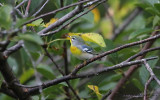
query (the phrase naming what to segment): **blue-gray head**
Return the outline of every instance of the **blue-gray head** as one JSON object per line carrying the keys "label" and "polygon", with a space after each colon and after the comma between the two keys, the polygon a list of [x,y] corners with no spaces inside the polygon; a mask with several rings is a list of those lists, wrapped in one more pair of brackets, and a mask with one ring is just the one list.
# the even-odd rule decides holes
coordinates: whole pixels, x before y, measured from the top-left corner
{"label": "blue-gray head", "polygon": [[76,46],[77,45],[85,44],[83,40],[80,36],[70,36],[70,40],[71,44],[72,45]]}

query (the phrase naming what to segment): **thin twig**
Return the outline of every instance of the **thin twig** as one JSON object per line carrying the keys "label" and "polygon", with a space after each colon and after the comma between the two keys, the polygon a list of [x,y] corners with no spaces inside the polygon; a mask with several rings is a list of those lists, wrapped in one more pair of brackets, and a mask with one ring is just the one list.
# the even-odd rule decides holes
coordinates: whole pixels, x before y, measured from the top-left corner
{"label": "thin twig", "polygon": [[160,88],[157,88],[154,92],[152,98],[151,96],[150,100],[158,100],[160,97]]}
{"label": "thin twig", "polygon": [[[61,69],[53,59],[51,55],[49,53],[45,47],[44,45],[44,51],[45,51],[47,55],[54,64],[60,73],[64,76],[66,75],[64,73]],[[74,94],[76,96],[77,100],[80,100],[80,98],[72,87],[68,81],[64,81],[66,82],[68,86]]]}
{"label": "thin twig", "polygon": [[139,56],[140,56],[152,51],[159,50],[160,48],[160,47],[153,47],[155,48],[151,48],[140,52],[132,56],[123,62],[127,62],[132,60]]}
{"label": "thin twig", "polygon": [[[79,6],[77,7],[73,10],[65,15],[55,22],[46,28],[45,28],[39,32],[38,33],[39,35],[43,35],[44,34],[52,29],[53,29],[61,25],[65,22],[67,21],[81,12],[83,12],[84,8],[83,6]],[[86,7],[87,7],[91,4],[86,4],[85,8]],[[94,0],[97,1],[98,3],[98,0]],[[103,0],[103,1],[104,1],[105,0]],[[80,5],[81,5],[81,4],[80,3]]]}
{"label": "thin twig", "polygon": [[26,88],[20,87],[16,85],[15,84],[15,83],[20,84],[18,80],[14,74],[11,68],[7,62],[7,58],[6,60],[1,52],[0,54],[0,65],[1,63],[0,69],[1,73],[3,76],[6,82],[14,93],[15,93],[17,97],[21,100],[31,100],[31,97],[28,95],[26,98],[25,92],[28,91]]}
{"label": "thin twig", "polygon": [[[65,6],[56,10],[46,13],[36,17],[37,18],[34,18],[24,23],[23,25],[25,25],[34,21],[41,18],[49,15],[54,14],[58,12],[69,8],[77,5],[85,3],[89,1],[94,1],[92,0],[84,0],[82,1],[68,5],[69,6]],[[95,0],[97,1],[99,0]]]}
{"label": "thin twig", "polygon": [[19,41],[17,44],[9,48],[3,52],[4,57],[7,58],[8,58],[8,56],[20,49],[22,47],[23,41]]}
{"label": "thin twig", "polygon": [[105,100],[111,93],[111,90],[109,90],[102,98],[101,100]]}
{"label": "thin twig", "polygon": [[114,20],[112,16],[109,11],[109,5],[108,5],[104,3],[103,5],[104,5],[106,12],[107,16],[109,19],[112,25],[112,31],[114,34],[116,27],[116,25]]}
{"label": "thin twig", "polygon": [[68,73],[68,61],[67,54],[68,56],[67,51],[66,40],[63,45],[63,51],[64,63],[65,74],[68,75],[69,71]]}
{"label": "thin twig", "polygon": [[127,18],[121,25],[122,26],[120,26],[116,29],[112,38],[113,41],[126,27],[135,19],[137,15],[141,13],[142,9],[140,8],[136,8]]}
{"label": "thin twig", "polygon": [[[44,84],[40,85],[43,89],[53,85],[55,85],[65,81],[68,81],[72,79],[82,78],[86,78],[101,74],[105,72],[113,71],[113,70],[126,67],[129,66],[137,64],[142,64],[144,59],[140,60],[137,60],[129,62],[126,62],[122,64],[122,63],[109,67],[106,67],[100,70],[95,72],[85,73],[78,74],[73,76],[69,74],[69,75],[64,76],[60,78],[55,79],[51,81],[43,83]],[[33,88],[29,89],[28,94],[31,95],[35,95],[39,93],[39,86],[35,86],[35,88]],[[149,60],[157,59],[157,57],[153,57],[149,58],[146,58],[147,62]]]}
{"label": "thin twig", "polygon": [[51,55],[49,53],[45,47],[43,48],[46,54],[50,59],[56,67],[61,74],[64,75],[65,75],[63,71],[61,69],[53,59]]}
{"label": "thin twig", "polygon": [[103,52],[105,53],[99,54],[99,55],[92,58],[86,61],[79,65],[73,70],[71,74],[74,75],[82,68],[90,63],[103,57],[112,53],[122,50],[122,49],[130,47],[136,45],[144,43],[150,41],[154,40],[158,38],[160,38],[160,34],[153,36],[143,40],[131,43],[124,45],[121,46],[116,48],[109,51]]}
{"label": "thin twig", "polygon": [[50,0],[46,0],[46,1],[38,11],[35,11],[37,12],[32,15],[32,16],[36,16],[45,6],[49,1]]}
{"label": "thin twig", "polygon": [[30,9],[31,0],[29,0],[25,11],[25,17],[29,16],[28,15],[29,7]]}
{"label": "thin twig", "polygon": [[38,35],[42,36],[45,36],[57,33],[58,32],[64,28],[71,23],[80,17],[86,14],[92,10],[100,4],[106,1],[107,0],[103,0],[99,2],[91,8],[83,13],[79,15],[78,15],[68,22],[60,27],[60,28],[54,31],[49,32],[41,34]]}
{"label": "thin twig", "polygon": [[[26,49],[25,45],[22,45],[25,51],[29,57],[31,61],[31,63],[34,69],[34,73],[36,81],[35,83],[38,84],[42,84],[42,82],[39,75],[38,74],[37,70],[36,69],[37,64],[38,64],[41,62],[39,61],[43,59],[43,56],[40,56],[37,61],[38,62],[34,61],[34,60],[32,56],[29,52],[27,48]],[[42,87],[39,87],[39,91],[41,95],[41,100],[45,100],[44,93],[43,95]]]}
{"label": "thin twig", "polygon": [[63,1],[64,2],[65,1],[61,0],[60,1],[60,6],[63,7],[64,5]]}
{"label": "thin twig", "polygon": [[2,93],[7,94],[7,95],[12,97],[13,98],[18,99],[18,97],[13,93],[14,92],[8,89],[0,89],[0,93]]}
{"label": "thin twig", "polygon": [[148,86],[151,82],[153,79],[152,75],[147,82],[146,82],[144,91],[144,95],[143,100],[147,100],[147,90]]}
{"label": "thin twig", "polygon": [[[121,78],[121,80],[117,83],[116,87],[112,90],[112,92],[108,98],[110,100],[112,100],[118,92],[119,90],[125,83],[128,79],[130,76],[131,78],[131,76],[136,70],[139,66],[140,65],[135,65],[131,66],[125,73],[125,76]],[[143,51],[150,48],[153,44],[156,39],[154,39],[145,44],[143,48],[140,50]],[[156,36],[158,34],[159,36],[158,32],[159,33],[158,31],[154,31],[153,33],[152,31],[151,37]],[[138,60],[144,58],[146,54],[143,55],[138,57],[135,59]],[[160,29],[160,26],[157,26],[155,29],[155,30]]]}
{"label": "thin twig", "polygon": [[3,6],[2,2],[1,4],[0,2],[0,6]]}
{"label": "thin twig", "polygon": [[14,10],[23,18],[25,16],[17,9]]}
{"label": "thin twig", "polygon": [[151,77],[153,77],[156,82],[160,85],[160,81],[153,72],[150,66],[146,61],[144,58],[143,62],[144,60],[144,64],[149,73],[150,73]]}
{"label": "thin twig", "polygon": [[15,9],[17,9],[21,6],[26,2],[29,0],[24,0],[16,6]]}

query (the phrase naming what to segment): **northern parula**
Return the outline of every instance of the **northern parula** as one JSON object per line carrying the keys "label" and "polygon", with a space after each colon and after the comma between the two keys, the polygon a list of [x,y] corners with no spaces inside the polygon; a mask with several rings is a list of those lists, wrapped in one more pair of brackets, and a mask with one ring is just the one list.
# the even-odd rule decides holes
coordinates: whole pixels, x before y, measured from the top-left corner
{"label": "northern parula", "polygon": [[69,36],[71,45],[70,48],[71,53],[79,59],[82,60],[84,60],[92,58],[94,56],[93,51],[95,50],[91,49],[93,48],[85,44],[85,41],[79,36]]}

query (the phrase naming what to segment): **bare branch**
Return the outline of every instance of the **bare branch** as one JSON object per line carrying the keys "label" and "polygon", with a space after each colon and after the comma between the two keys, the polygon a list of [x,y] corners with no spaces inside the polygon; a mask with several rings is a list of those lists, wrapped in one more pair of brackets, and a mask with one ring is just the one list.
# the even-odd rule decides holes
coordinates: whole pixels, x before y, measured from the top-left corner
{"label": "bare branch", "polygon": [[2,6],[4,5],[0,3],[0,6]]}
{"label": "bare branch", "polygon": [[102,98],[101,100],[105,100],[111,93],[111,91],[108,91]]}
{"label": "bare branch", "polygon": [[63,7],[64,6],[63,2],[65,1],[61,0],[60,1],[60,6]]}
{"label": "bare branch", "polygon": [[68,70],[68,61],[67,54],[68,56],[67,51],[67,49],[66,40],[63,45],[63,51],[64,63],[65,74],[67,75],[69,73]]}
{"label": "bare branch", "polygon": [[15,9],[17,9],[21,6],[26,2],[29,0],[24,0],[16,6]]}
{"label": "bare branch", "polygon": [[45,47],[44,46],[44,50],[46,54],[50,59],[56,67],[60,73],[64,76],[65,75],[63,71],[61,69],[53,59],[51,55],[49,53]]}
{"label": "bare branch", "polygon": [[46,1],[38,11],[36,11],[36,13],[31,16],[36,16],[44,7],[49,1],[50,0],[46,0]]}
{"label": "bare branch", "polygon": [[25,11],[25,17],[29,16],[28,15],[29,7],[30,9],[31,0],[29,0]]}
{"label": "bare branch", "polygon": [[19,41],[17,44],[11,47],[4,51],[3,56],[4,54],[5,58],[8,58],[8,56],[20,49],[22,47],[23,41]]}
{"label": "bare branch", "polygon": [[[73,76],[69,74],[69,75],[61,77],[62,78],[58,78],[48,82],[46,82],[39,86],[35,86],[34,88],[29,89],[28,94],[30,95],[34,95],[39,93],[39,87],[42,87],[43,89],[53,85],[55,85],[59,83],[73,79],[90,77],[101,74],[105,72],[113,71],[113,70],[126,67],[129,66],[137,64],[141,64],[143,63],[143,59],[141,60],[137,60],[129,62],[121,63],[110,67],[106,67],[102,69],[99,69],[101,70],[95,72],[85,73],[78,74]],[[146,58],[147,62],[149,60],[157,59],[157,57],[154,57],[150,58]]]}
{"label": "bare branch", "polygon": [[110,21],[112,25],[112,29],[113,27],[112,31],[114,34],[116,27],[116,25],[114,20],[112,16],[109,11],[109,5],[105,4],[103,4],[104,7],[106,11],[107,17]]}
{"label": "bare branch", "polygon": [[[56,10],[43,14],[37,17],[30,20],[23,24],[24,25],[25,25],[34,21],[41,18],[49,15],[54,14],[58,12],[69,8],[77,5],[85,3],[89,1],[94,1],[92,0],[84,0],[82,1],[68,5],[69,6],[65,6]],[[95,0],[97,1],[99,0]]]}
{"label": "bare branch", "polygon": [[[53,59],[51,55],[49,53],[45,47],[44,45],[44,51],[45,51],[47,55],[54,64],[60,73],[64,76],[66,75],[64,73],[61,69]],[[80,100],[80,98],[72,87],[68,81],[64,81],[66,82],[68,86],[76,97],[78,99],[76,100]]]}
{"label": "bare branch", "polygon": [[147,100],[147,90],[148,86],[151,82],[153,79],[152,75],[147,82],[146,81],[144,92],[144,96],[143,100]]}
{"label": "bare branch", "polygon": [[29,96],[26,97],[26,94],[25,94],[27,90],[26,88],[20,87],[16,85],[15,84],[15,83],[20,84],[18,80],[15,75],[14,75],[12,70],[8,64],[6,59],[4,57],[2,53],[0,53],[0,61],[1,67],[0,65],[0,70],[4,78],[8,85],[11,89],[16,95],[19,99],[24,100],[31,100],[31,97]]}
{"label": "bare branch", "polygon": [[123,62],[127,62],[132,60],[139,56],[140,56],[152,51],[159,50],[160,48],[160,47],[154,47],[156,48],[151,48],[140,52],[132,56],[125,61]]}
{"label": "bare branch", "polygon": [[143,60],[144,62],[144,64],[149,73],[150,73],[151,77],[153,77],[156,82],[160,85],[160,81],[153,72],[150,66],[146,61],[147,60]]}
{"label": "bare branch", "polygon": [[92,10],[100,4],[106,1],[107,0],[103,0],[99,2],[94,6],[88,10],[81,14],[75,17],[71,20],[65,24],[63,25],[58,29],[54,31],[49,32],[41,34],[39,35],[41,36],[45,36],[57,33],[58,32],[64,28],[68,25],[70,24],[77,19],[82,16],[86,14]]}
{"label": "bare branch", "polygon": [[14,92],[8,89],[0,89],[0,93],[2,93],[7,94],[7,95],[12,97],[16,99],[18,99],[18,97],[13,93]]}
{"label": "bare branch", "polygon": [[136,16],[142,12],[142,9],[140,8],[136,8],[129,16],[122,24],[119,28],[116,29],[114,34],[112,38],[113,41],[126,27],[136,18]]}
{"label": "bare branch", "polygon": [[136,45],[144,43],[150,41],[154,40],[158,38],[160,38],[160,34],[153,36],[143,40],[131,43],[124,45],[121,46],[116,48],[109,51],[103,52],[105,53],[100,54],[97,56],[90,59],[79,65],[72,71],[71,75],[75,75],[79,70],[90,63],[103,57],[112,53],[122,50],[122,49],[130,47]]}
{"label": "bare branch", "polygon": [[10,89],[9,89],[8,85],[4,80],[1,85],[0,92],[8,95],[16,99],[18,99],[18,98],[14,92]]}
{"label": "bare branch", "polygon": [[157,88],[154,92],[152,98],[149,100],[158,100],[160,97],[160,88]]}
{"label": "bare branch", "polygon": [[[114,91],[113,89],[112,92],[110,96],[108,98],[109,100],[114,98],[117,93],[119,90],[124,84],[128,79],[136,70],[139,66],[138,65],[134,65],[130,67],[126,72],[124,77],[122,78],[121,79],[117,84],[115,88],[114,87]],[[145,44],[143,48],[140,50],[143,51],[151,47],[156,39],[154,39]],[[156,31],[153,31],[155,32],[152,32],[151,36],[156,36],[156,34],[160,35],[158,33],[160,32]],[[135,59],[138,60],[144,58],[146,54],[143,55],[138,57]],[[154,29],[156,30],[160,28],[160,26],[158,26]]]}
{"label": "bare branch", "polygon": [[1,47],[0,51],[4,51],[6,49],[10,42],[10,39],[15,36],[16,36],[16,35],[20,30],[21,29],[16,29],[12,31],[6,31],[0,32],[1,35],[1,33],[4,34],[8,34],[7,39],[7,40],[0,42],[0,47]]}

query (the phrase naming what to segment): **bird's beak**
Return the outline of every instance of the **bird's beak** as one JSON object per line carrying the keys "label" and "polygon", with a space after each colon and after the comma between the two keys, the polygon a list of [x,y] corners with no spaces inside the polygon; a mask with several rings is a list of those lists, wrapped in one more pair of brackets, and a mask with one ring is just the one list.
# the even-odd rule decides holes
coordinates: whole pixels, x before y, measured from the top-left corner
{"label": "bird's beak", "polygon": [[67,35],[65,35],[66,39],[70,40],[71,36],[70,37],[67,33]]}

